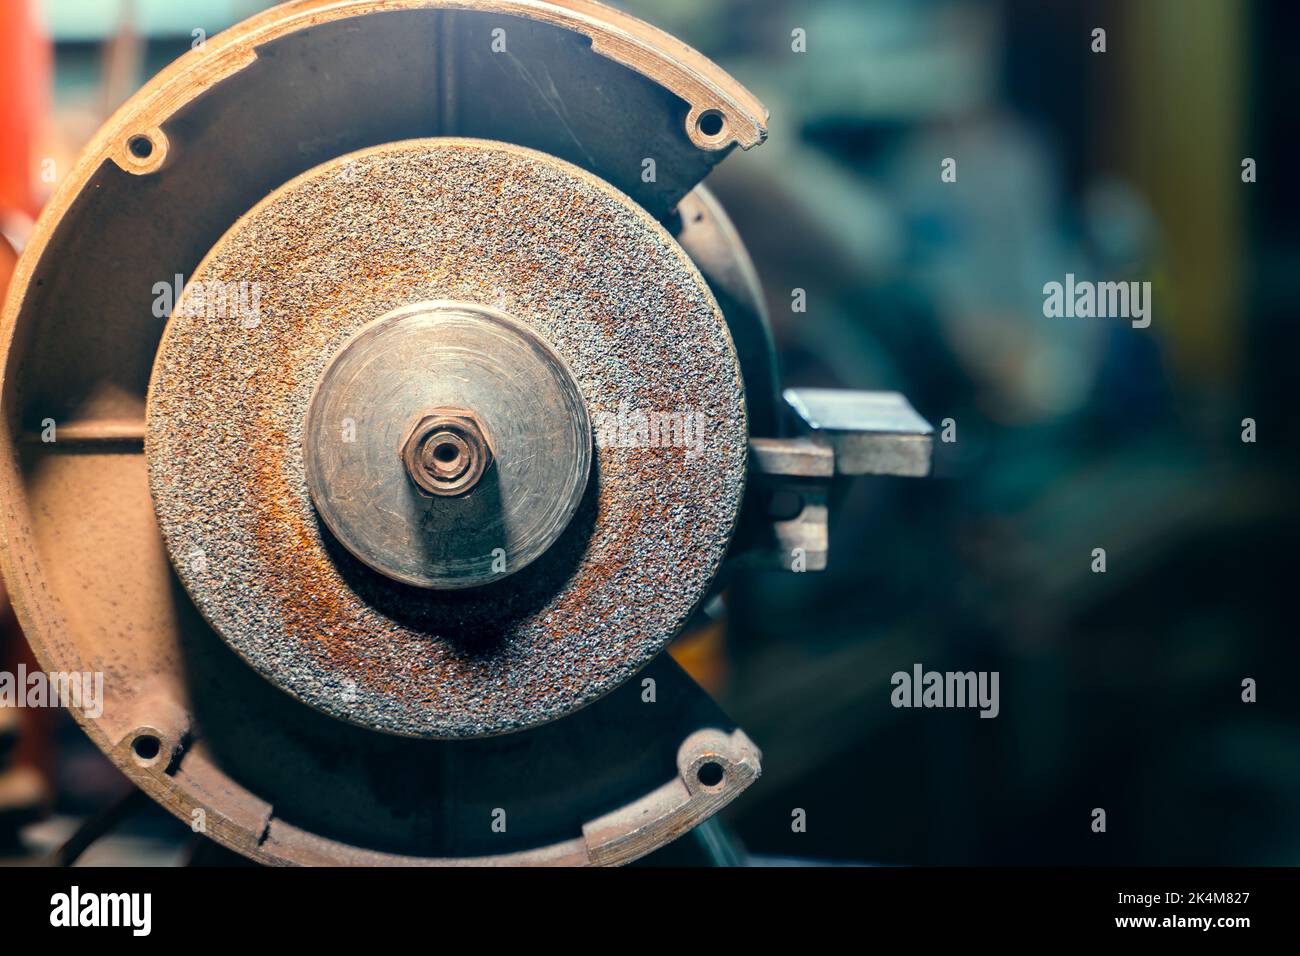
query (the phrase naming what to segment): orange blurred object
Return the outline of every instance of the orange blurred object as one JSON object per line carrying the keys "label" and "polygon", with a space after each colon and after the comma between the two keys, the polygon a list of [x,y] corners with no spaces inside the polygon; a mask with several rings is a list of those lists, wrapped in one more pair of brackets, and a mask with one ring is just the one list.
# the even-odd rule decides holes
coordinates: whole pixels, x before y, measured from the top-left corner
{"label": "orange blurred object", "polygon": [[49,107],[52,64],[52,52],[50,42],[38,25],[34,10],[34,0],[1,0],[0,5],[0,89],[5,93],[0,99],[0,210],[6,213],[18,210],[33,218],[40,210],[34,172],[37,165],[35,150]]}
{"label": "orange blurred object", "polygon": [[[0,125],[0,229],[35,217],[39,212],[42,197],[36,173],[38,167],[37,144],[42,141],[49,111],[52,70],[52,49],[33,12],[34,0],[0,0]],[[0,714],[0,734],[12,740],[16,732],[16,747],[0,761],[0,821],[6,826],[18,825],[48,809],[52,755],[50,750],[53,716],[48,712],[21,709]],[[20,661],[30,669],[36,666],[14,617],[4,587],[0,583],[0,670],[12,671]],[[0,302],[18,258],[4,235],[0,233]]]}

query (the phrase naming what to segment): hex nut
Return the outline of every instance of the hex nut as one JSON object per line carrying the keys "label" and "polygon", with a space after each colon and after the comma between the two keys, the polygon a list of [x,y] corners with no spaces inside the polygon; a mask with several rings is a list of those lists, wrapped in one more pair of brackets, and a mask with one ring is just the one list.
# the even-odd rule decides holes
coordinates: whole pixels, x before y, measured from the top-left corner
{"label": "hex nut", "polygon": [[476,414],[469,410],[453,408],[440,408],[424,412],[408,430],[398,451],[409,477],[420,493],[427,497],[466,495],[476,487],[494,458],[487,431]]}

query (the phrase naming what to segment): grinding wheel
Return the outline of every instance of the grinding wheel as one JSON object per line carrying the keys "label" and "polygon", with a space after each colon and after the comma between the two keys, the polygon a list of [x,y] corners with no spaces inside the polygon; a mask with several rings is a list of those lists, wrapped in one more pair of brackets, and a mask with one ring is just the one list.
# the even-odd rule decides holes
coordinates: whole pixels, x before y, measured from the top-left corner
{"label": "grinding wheel", "polygon": [[[327,713],[394,733],[460,738],[520,729],[565,715],[621,683],[663,648],[705,594],[731,537],[744,484],[747,434],[739,366],[724,321],[698,271],[663,228],[627,198],[570,164],[504,143],[435,139],[389,145],[339,158],[290,182],[252,210],[217,244],[190,281],[197,288],[248,285],[261,291],[257,323],[214,316],[181,300],[163,338],[150,392],[146,449],[158,518],[178,573],[201,611],[233,647],[272,682]],[[490,302],[561,357],[592,417],[657,412],[703,420],[698,445],[597,448],[587,477],[595,434],[527,349],[474,331],[485,319],[431,325],[426,301]],[[491,478],[464,498],[423,501],[400,469],[400,439],[423,409],[461,405],[480,415],[497,445]],[[419,350],[388,346],[377,373],[348,367],[349,392],[304,436],[309,403],[335,357],[358,347],[353,336],[406,310],[405,322],[426,319]],[[361,548],[327,533],[308,489],[305,457],[351,455],[377,475],[355,491],[338,464],[323,478],[316,503],[332,514],[342,493],[389,556],[371,562],[419,566],[409,573],[386,575],[349,559]],[[550,520],[546,553],[497,584],[492,568],[498,548],[504,573],[520,562],[502,515],[515,527]],[[442,538],[471,588],[455,595],[411,588],[449,561]],[[572,522],[548,519],[571,516],[587,483],[591,491]],[[374,375],[401,390],[396,397],[370,380]],[[582,421],[581,446],[574,447],[572,422]]]}

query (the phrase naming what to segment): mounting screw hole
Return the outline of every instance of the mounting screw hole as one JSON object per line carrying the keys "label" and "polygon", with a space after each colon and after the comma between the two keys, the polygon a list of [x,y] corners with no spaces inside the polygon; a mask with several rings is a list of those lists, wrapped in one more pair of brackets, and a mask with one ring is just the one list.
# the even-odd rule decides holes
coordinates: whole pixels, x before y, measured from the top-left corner
{"label": "mounting screw hole", "polygon": [[708,761],[701,764],[697,770],[697,778],[704,787],[718,787],[723,781],[725,776],[723,767],[715,761]]}
{"label": "mounting screw hole", "polygon": [[135,738],[132,744],[132,750],[136,757],[142,761],[148,762],[157,758],[161,751],[161,740],[154,734],[141,734]]}
{"label": "mounting screw hole", "polygon": [[128,143],[128,147],[131,153],[135,158],[143,160],[150,158],[154,150],[154,145],[152,141],[148,136],[142,135],[136,135],[131,138]]}
{"label": "mounting screw hole", "polygon": [[700,114],[697,120],[697,128],[702,135],[707,138],[714,138],[721,135],[725,127],[725,119],[723,113],[718,110],[706,110]]}

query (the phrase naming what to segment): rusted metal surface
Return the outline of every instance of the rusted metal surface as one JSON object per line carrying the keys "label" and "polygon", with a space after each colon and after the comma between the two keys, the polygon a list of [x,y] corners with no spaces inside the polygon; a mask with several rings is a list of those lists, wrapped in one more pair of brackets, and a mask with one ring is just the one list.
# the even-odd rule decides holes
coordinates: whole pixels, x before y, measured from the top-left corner
{"label": "rusted metal surface", "polygon": [[[380,147],[337,160],[287,185],[241,220],[198,269],[193,284],[203,288],[251,283],[262,291],[258,325],[195,315],[183,299],[162,340],[150,396],[147,453],[159,521],[179,575],[205,616],[250,663],[279,685],[333,715],[402,734],[455,737],[519,730],[567,714],[624,681],[664,647],[705,594],[729,543],[745,482],[747,434],[739,369],[725,324],[699,274],[660,225],[605,184],[559,160],[503,144],[437,139]],[[453,594],[414,592],[359,565],[322,535],[308,492],[301,446],[307,404],[324,366],[360,328],[397,307],[434,300],[472,301],[489,297],[551,345],[572,371],[603,447],[597,449],[584,503],[563,534],[535,563],[500,583]],[[528,405],[531,388],[523,381],[482,392],[474,399],[505,456],[507,440],[528,455],[527,433],[541,411]],[[500,539],[486,513],[456,533],[473,537],[470,556],[486,574]],[[693,423],[690,436],[668,427],[654,434],[629,424],[637,414]],[[470,383],[464,374],[457,383],[431,382],[423,397],[447,405]],[[388,457],[398,440],[376,435]],[[341,407],[329,427],[349,415]]]}
{"label": "rusted metal surface", "polygon": [[[519,734],[450,742],[399,737],[339,722],[263,681],[206,623],[174,579],[154,515],[141,446],[147,385],[161,331],[157,286],[190,273],[239,216],[286,181],[335,157],[377,144],[441,134],[506,139],[568,159],[620,188],[655,217],[664,218],[733,145],[752,146],[765,136],[763,107],[711,63],[662,33],[596,4],[485,0],[315,0],[282,5],[210,41],[155,78],[111,119],[62,182],[31,238],[0,321],[0,564],[43,667],[105,672],[107,707],[98,719],[75,713],[87,733],[138,785],[189,825],[204,813],[210,837],[265,863],[622,862],[673,838],[718,808],[713,796],[691,794],[689,813],[654,796],[681,774],[675,756],[684,740],[709,729],[737,742],[736,761],[757,768],[757,757],[697,688],[661,655],[641,675],[567,717]],[[583,637],[597,666],[618,653],[599,644],[605,626],[653,644],[635,622],[663,593],[631,570],[634,542],[612,534],[587,591],[569,595],[573,604],[624,588],[629,603],[608,607]],[[642,498],[633,523],[647,534],[687,522],[669,497]],[[599,460],[630,483],[650,484],[662,456],[654,449]],[[639,836],[614,853],[599,849],[621,839],[615,826],[594,841],[583,836],[584,822],[606,819],[620,807]],[[639,347],[630,329],[610,328],[614,341],[643,356],[661,355],[676,330],[653,325]],[[278,366],[239,413],[262,414],[264,401],[284,401],[286,384]],[[536,594],[569,581],[564,571],[527,568]],[[300,482],[280,516],[272,498],[265,516],[282,519],[310,502]],[[487,632],[458,609],[450,623],[473,644]],[[702,591],[708,575],[704,561],[671,586]],[[493,808],[512,808],[508,835],[486,826]],[[612,248],[614,269],[633,270],[640,253]],[[721,112],[721,131],[701,140],[700,118]],[[309,389],[334,349],[320,349],[320,366],[292,387]],[[264,472],[265,491],[285,491],[286,476]],[[728,796],[753,780],[742,772],[725,779]],[[641,698],[643,680],[658,681],[658,704]],[[497,28],[504,29],[509,56],[490,49]],[[602,510],[592,504],[574,520],[590,527]],[[58,440],[43,440],[45,419],[58,422]],[[642,177],[647,156],[659,162],[653,182]],[[189,516],[201,527],[213,513],[197,509]],[[529,607],[528,595],[503,611]]]}

